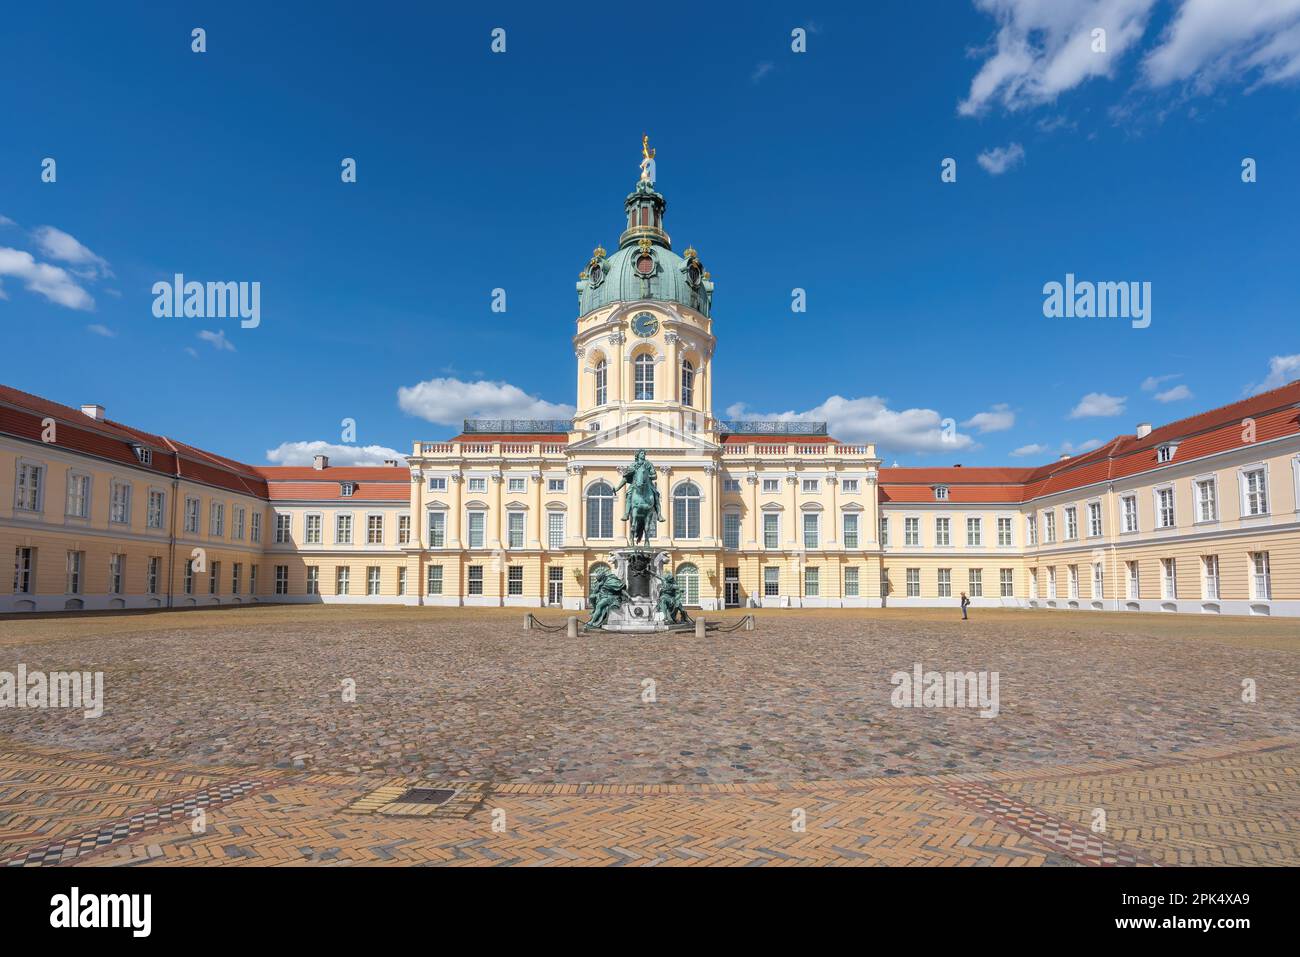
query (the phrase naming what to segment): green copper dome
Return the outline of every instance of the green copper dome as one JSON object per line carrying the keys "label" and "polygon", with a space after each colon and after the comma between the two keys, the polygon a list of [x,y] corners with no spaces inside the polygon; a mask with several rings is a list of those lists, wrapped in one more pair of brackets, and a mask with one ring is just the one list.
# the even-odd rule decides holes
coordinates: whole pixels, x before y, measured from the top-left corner
{"label": "green copper dome", "polygon": [[706,316],[710,314],[713,284],[694,250],[688,248],[682,256],[671,250],[671,240],[663,228],[664,197],[644,178],[625,201],[627,227],[620,238],[620,248],[608,256],[602,247],[597,247],[576,285],[581,316],[612,303],[643,301],[674,302],[695,310]]}

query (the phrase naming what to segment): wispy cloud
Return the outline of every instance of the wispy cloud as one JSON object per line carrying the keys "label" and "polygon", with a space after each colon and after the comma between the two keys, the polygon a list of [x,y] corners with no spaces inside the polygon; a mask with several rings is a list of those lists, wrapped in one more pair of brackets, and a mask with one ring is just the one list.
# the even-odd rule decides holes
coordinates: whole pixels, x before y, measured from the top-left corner
{"label": "wispy cloud", "polygon": [[1193,397],[1192,391],[1184,384],[1179,384],[1167,390],[1156,393],[1153,397],[1157,402],[1166,403],[1189,399]]}
{"label": "wispy cloud", "polygon": [[219,330],[214,332],[209,330],[203,330],[197,333],[197,338],[210,344],[218,351],[236,351],[234,344],[227,339],[224,330]]}
{"label": "wispy cloud", "polygon": [[1102,393],[1093,392],[1085,395],[1069,414],[1069,419],[1075,419],[1091,417],[1107,417],[1116,416],[1125,412],[1127,397],[1117,397]]}
{"label": "wispy cloud", "polygon": [[53,303],[77,310],[89,311],[95,307],[93,297],[80,285],[75,277],[63,268],[38,261],[28,252],[10,247],[0,247],[0,276],[11,276],[23,282],[26,289],[43,297]]}
{"label": "wispy cloud", "polygon": [[991,175],[1001,175],[1014,167],[1024,160],[1025,152],[1020,143],[1014,142],[1004,147],[995,147],[981,152],[977,157],[977,161],[982,168]]}
{"label": "wispy cloud", "polygon": [[762,81],[775,67],[773,61],[761,61],[755,68],[751,74],[751,82],[756,84]]}
{"label": "wispy cloud", "polygon": [[82,279],[90,280],[113,276],[107,261],[95,253],[70,234],[51,226],[45,225],[36,228],[31,235],[39,252],[48,259],[69,264]]}
{"label": "wispy cloud", "polygon": [[1145,81],[1155,87],[1185,83],[1193,92],[1208,93],[1224,83],[1247,82],[1253,87],[1288,82],[1300,78],[1300,0],[1185,0],[1160,39],[1160,45],[1143,59]]}
{"label": "wispy cloud", "polygon": [[1159,389],[1162,384],[1181,377],[1181,373],[1177,374],[1168,374],[1156,376],[1147,376],[1141,384],[1140,388],[1144,391],[1153,392]]}
{"label": "wispy cloud", "polygon": [[107,338],[112,338],[116,336],[116,332],[103,324],[95,323],[87,326],[86,329],[93,334]]}
{"label": "wispy cloud", "polygon": [[1249,395],[1254,395],[1280,387],[1300,377],[1300,353],[1291,355],[1273,356],[1269,361],[1269,371],[1266,377],[1259,382],[1248,386],[1245,391]]}
{"label": "wispy cloud", "polygon": [[978,413],[960,424],[965,427],[977,429],[981,434],[1009,430],[1014,426],[1016,416],[1007,403],[1000,403],[993,406],[987,411]]}
{"label": "wispy cloud", "polygon": [[1033,443],[1021,446],[1011,452],[1010,455],[1017,457],[1039,456],[1047,454],[1050,450],[1049,446],[1039,443]]}

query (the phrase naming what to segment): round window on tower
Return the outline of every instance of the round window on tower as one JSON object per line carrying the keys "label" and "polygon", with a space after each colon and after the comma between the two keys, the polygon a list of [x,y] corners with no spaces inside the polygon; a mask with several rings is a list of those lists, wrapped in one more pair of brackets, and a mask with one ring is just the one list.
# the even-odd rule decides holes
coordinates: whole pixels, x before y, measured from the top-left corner
{"label": "round window on tower", "polygon": [[638,272],[643,275],[649,275],[653,273],[654,267],[654,258],[648,254],[642,254],[636,261],[636,267]]}

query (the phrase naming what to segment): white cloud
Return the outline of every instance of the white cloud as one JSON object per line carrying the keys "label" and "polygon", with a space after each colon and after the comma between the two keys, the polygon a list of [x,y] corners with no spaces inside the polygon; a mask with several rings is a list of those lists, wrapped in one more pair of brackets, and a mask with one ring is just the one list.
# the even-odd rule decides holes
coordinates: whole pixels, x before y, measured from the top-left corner
{"label": "white cloud", "polygon": [[1063,442],[1060,449],[1061,453],[1066,454],[1078,454],[1096,449],[1102,445],[1102,441],[1096,438],[1092,438],[1076,445],[1070,442]]}
{"label": "white cloud", "polygon": [[1269,362],[1269,373],[1261,382],[1248,386],[1245,392],[1249,395],[1254,395],[1280,387],[1300,377],[1300,353],[1286,356],[1273,356]]}
{"label": "white cloud", "polygon": [[197,350],[192,347],[187,346],[184,350],[187,354],[194,358],[198,358],[199,354]]}
{"label": "white cloud", "polygon": [[774,69],[774,64],[770,61],[765,61],[758,63],[751,75],[751,82],[757,84],[769,73]]}
{"label": "white cloud", "polygon": [[74,270],[81,278],[89,280],[101,277],[109,277],[113,275],[106,260],[94,253],[74,237],[67,233],[54,227],[46,225],[38,227],[33,231],[32,236],[39,251],[49,259],[66,263],[78,268]]}
{"label": "white cloud", "polygon": [[1143,61],[1144,77],[1155,87],[1184,82],[1198,92],[1210,92],[1223,80],[1252,80],[1254,86],[1282,83],[1300,78],[1300,0],[1184,0],[1172,22],[1162,34],[1159,45]]}
{"label": "white cloud", "polygon": [[960,424],[966,427],[975,428],[981,433],[1003,431],[1011,429],[1015,423],[1015,414],[1005,402],[992,406],[989,411],[978,413]]}
{"label": "white cloud", "polygon": [[23,281],[26,289],[42,296],[51,302],[73,309],[90,311],[94,306],[94,300],[66,269],[46,263],[38,262],[30,253],[9,247],[0,247],[0,276],[13,276]]}
{"label": "white cloud", "polygon": [[209,343],[218,351],[228,350],[232,352],[236,351],[235,346],[226,338],[224,330],[219,330],[215,332],[207,330],[203,330],[197,333],[197,338],[201,340]]}
{"label": "white cloud", "polygon": [[111,329],[104,325],[96,323],[97,324],[91,324],[86,327],[87,331],[106,338],[116,337],[116,333]]}
{"label": "white cloud", "polygon": [[398,389],[398,406],[405,412],[433,423],[451,425],[459,428],[464,418],[563,419],[573,417],[574,406],[549,402],[527,394],[510,383],[484,380],[468,382],[453,378],[435,378]]}
{"label": "white cloud", "polygon": [[1165,382],[1181,377],[1181,374],[1168,374],[1157,376],[1147,376],[1141,384],[1141,390],[1151,392],[1155,391]]}
{"label": "white cloud", "polygon": [[1125,410],[1126,397],[1117,397],[1102,393],[1087,393],[1069,414],[1069,418],[1073,419],[1089,417],[1107,417],[1121,415]]}
{"label": "white cloud", "polygon": [[328,455],[331,466],[382,466],[386,460],[396,460],[401,464],[405,464],[405,456],[393,449],[378,445],[359,446],[331,444],[320,440],[312,441],[285,442],[276,448],[267,450],[267,461],[275,465],[290,466],[313,465],[314,455]]}
{"label": "white cloud", "polygon": [[756,414],[749,412],[743,403],[734,404],[726,410],[728,417],[735,419],[756,419],[784,421],[826,421],[831,435],[845,442],[875,442],[884,449],[896,452],[947,452],[970,448],[975,444],[971,436],[944,427],[944,420],[936,410],[914,408],[898,411],[889,409],[885,399],[878,397],[846,398],[836,395],[809,411]]}
{"label": "white cloud", "polygon": [[[995,102],[1012,111],[1046,103],[1093,77],[1110,76],[1125,53],[1141,39],[1155,0],[975,0],[975,6],[994,18],[999,25],[996,39],[971,84],[967,98],[958,105],[960,115],[979,115]],[[1093,51],[1092,31],[1098,27],[1106,30],[1106,53]]]}
{"label": "white cloud", "polygon": [[1192,398],[1193,394],[1189,388],[1184,384],[1180,384],[1173,387],[1168,390],[1156,393],[1153,397],[1157,402],[1166,403]]}
{"label": "white cloud", "polygon": [[0,214],[0,226],[13,226],[17,225],[15,221],[6,216]]}
{"label": "white cloud", "polygon": [[1038,443],[1032,443],[1013,450],[1010,454],[1015,457],[1038,456],[1047,454],[1050,450],[1049,446]]}
{"label": "white cloud", "polygon": [[991,175],[1001,175],[1021,162],[1025,156],[1025,152],[1021,144],[1014,142],[1005,147],[995,147],[981,152],[977,157],[977,161],[982,168]]}

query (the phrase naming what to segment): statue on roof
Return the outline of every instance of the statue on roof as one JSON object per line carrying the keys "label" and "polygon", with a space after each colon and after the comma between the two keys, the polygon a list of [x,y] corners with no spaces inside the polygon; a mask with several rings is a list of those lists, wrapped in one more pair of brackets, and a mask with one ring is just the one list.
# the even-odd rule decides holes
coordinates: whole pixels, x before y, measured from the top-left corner
{"label": "statue on roof", "polygon": [[648,146],[648,134],[643,134],[642,151],[643,158],[640,164],[641,173],[640,177],[640,181],[649,184],[653,184],[655,180],[655,161],[654,159],[656,151]]}

